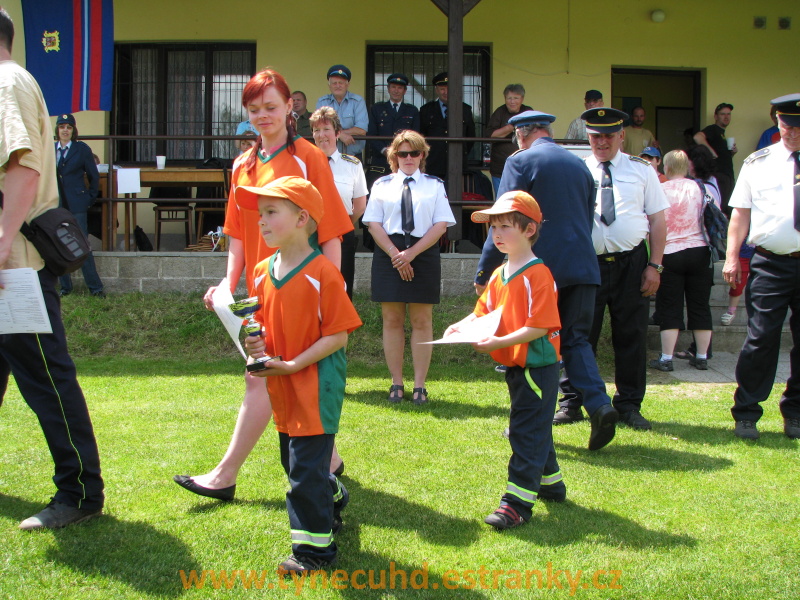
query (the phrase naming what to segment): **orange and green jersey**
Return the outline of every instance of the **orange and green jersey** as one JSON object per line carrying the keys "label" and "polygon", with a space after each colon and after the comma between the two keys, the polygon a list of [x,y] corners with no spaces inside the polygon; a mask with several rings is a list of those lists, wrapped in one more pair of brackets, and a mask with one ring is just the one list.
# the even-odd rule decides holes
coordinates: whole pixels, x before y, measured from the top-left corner
{"label": "orange and green jersey", "polygon": [[476,316],[482,316],[502,306],[501,320],[496,333],[497,336],[507,335],[523,327],[546,329],[548,334],[527,343],[504,347],[490,353],[494,360],[506,366],[533,367],[541,367],[557,363],[560,359],[560,320],[558,311],[556,286],[549,269],[536,257],[508,278],[504,277],[505,264],[496,269],[490,279],[484,292],[477,302],[474,312]]}
{"label": "orange and green jersey", "polygon": [[[256,318],[265,328],[266,353],[271,356],[280,355],[283,360],[292,360],[322,337],[345,331],[350,333],[362,324],[358,315],[347,295],[343,278],[334,265],[316,249],[303,263],[278,281],[273,276],[276,254],[258,264],[254,271],[254,284],[261,307],[256,313]],[[343,348],[292,375],[266,377],[277,431],[293,436],[305,436],[337,433],[342,408],[346,379],[346,356]]]}
{"label": "orange and green jersey", "polygon": [[258,227],[259,211],[240,208],[236,202],[236,191],[239,186],[263,186],[278,178],[286,176],[297,176],[306,179],[316,187],[324,200],[324,215],[317,228],[316,237],[319,244],[344,235],[354,228],[338,193],[327,158],[318,148],[306,140],[298,137],[294,141],[294,153],[289,152],[287,147],[282,148],[266,159],[258,155],[256,165],[250,173],[243,168],[245,160],[255,148],[248,151],[238,158],[234,165],[224,228],[224,233],[243,241],[246,282],[249,293],[253,293],[253,267],[274,253],[276,249],[268,247],[263,240]]}

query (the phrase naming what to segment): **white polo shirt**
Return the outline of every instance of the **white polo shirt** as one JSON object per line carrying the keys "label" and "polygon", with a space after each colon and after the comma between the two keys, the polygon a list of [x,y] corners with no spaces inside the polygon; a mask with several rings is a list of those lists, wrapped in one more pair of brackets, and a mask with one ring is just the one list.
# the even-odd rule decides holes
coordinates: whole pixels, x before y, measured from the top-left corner
{"label": "white polo shirt", "polygon": [[337,149],[328,159],[332,171],[335,184],[343,202],[346,210],[349,215],[353,215],[353,198],[357,198],[362,196],[366,196],[368,192],[365,175],[360,161],[355,157],[348,155],[342,155]]}

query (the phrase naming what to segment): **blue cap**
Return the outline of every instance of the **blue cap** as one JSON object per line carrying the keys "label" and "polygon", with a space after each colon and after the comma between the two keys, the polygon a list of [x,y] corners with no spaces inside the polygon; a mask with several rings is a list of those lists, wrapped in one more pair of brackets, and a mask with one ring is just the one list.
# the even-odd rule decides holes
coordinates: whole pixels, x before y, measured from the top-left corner
{"label": "blue cap", "polygon": [[250,131],[258,135],[258,132],[249,120],[243,121],[238,124],[235,136],[236,135],[242,135],[248,131]]}
{"label": "blue cap", "polygon": [[555,116],[542,112],[534,110],[526,111],[513,116],[509,119],[508,123],[515,127],[530,125],[538,127],[546,127],[556,120]]}
{"label": "blue cap", "polygon": [[618,132],[623,128],[623,123],[630,117],[627,113],[613,108],[603,107],[586,110],[582,113],[581,117],[586,123],[586,129],[588,133],[599,134],[608,134]]}
{"label": "blue cap", "polygon": [[401,73],[392,73],[387,79],[387,83],[392,84],[392,83],[397,84],[403,85],[407,87],[409,83],[409,80],[407,76]]}
{"label": "blue cap", "polygon": [[800,127],[800,94],[791,94],[772,99],[771,104],[775,107],[778,118],[786,125],[792,127]]}
{"label": "blue cap", "polygon": [[342,64],[332,65],[328,70],[327,77],[328,78],[335,76],[341,77],[349,81],[351,80],[351,72],[349,68]]}
{"label": "blue cap", "polygon": [[68,124],[75,128],[76,122],[74,116],[71,114],[63,114],[58,116],[56,123],[56,126],[63,124]]}
{"label": "blue cap", "polygon": [[651,146],[647,146],[641,151],[639,156],[648,156],[657,158],[661,159],[662,156],[660,151],[656,148]]}

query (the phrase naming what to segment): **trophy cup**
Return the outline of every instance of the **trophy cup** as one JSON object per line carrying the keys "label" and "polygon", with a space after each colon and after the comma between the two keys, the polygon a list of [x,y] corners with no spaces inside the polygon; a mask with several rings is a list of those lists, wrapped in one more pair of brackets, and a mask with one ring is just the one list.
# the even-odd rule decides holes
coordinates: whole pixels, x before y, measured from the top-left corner
{"label": "trophy cup", "polygon": [[[230,304],[229,308],[235,316],[248,320],[244,327],[248,336],[260,337],[261,333],[261,326],[254,318],[255,312],[261,308],[260,304],[257,297],[252,297]],[[270,367],[266,363],[275,360],[282,360],[281,356],[265,356],[254,360],[254,362],[246,365],[246,370],[250,372],[255,372],[264,370]]]}

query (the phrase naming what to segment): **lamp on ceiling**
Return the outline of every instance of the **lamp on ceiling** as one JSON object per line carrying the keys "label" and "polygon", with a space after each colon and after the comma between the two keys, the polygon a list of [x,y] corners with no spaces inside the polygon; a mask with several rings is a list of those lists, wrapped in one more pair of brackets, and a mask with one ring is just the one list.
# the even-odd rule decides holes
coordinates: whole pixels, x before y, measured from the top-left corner
{"label": "lamp on ceiling", "polygon": [[661,23],[665,20],[666,16],[664,11],[660,9],[656,9],[651,12],[650,17],[653,22],[657,23]]}

